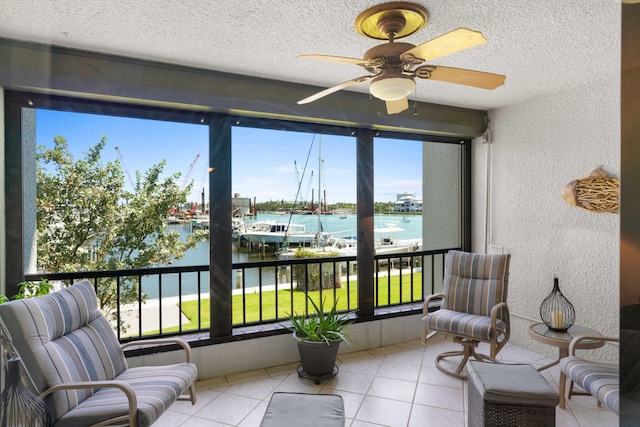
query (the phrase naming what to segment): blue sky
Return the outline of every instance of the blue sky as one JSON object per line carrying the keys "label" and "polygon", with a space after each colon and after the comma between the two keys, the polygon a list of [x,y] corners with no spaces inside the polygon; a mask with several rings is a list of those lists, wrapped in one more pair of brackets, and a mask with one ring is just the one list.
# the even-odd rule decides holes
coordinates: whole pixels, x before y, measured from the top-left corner
{"label": "blue sky", "polygon": [[[208,126],[67,112],[38,109],[36,121],[37,144],[52,147],[55,135],[66,138],[73,158],[80,158],[89,146],[95,145],[106,133],[108,142],[102,153],[103,162],[115,161],[118,157],[115,147],[119,147],[126,168],[134,179],[136,170],[142,173],[159,161],[166,159],[165,173],[181,172],[180,185],[190,169],[188,180],[194,183],[189,201],[199,201],[202,188],[207,194]],[[258,202],[272,200],[293,200],[297,193],[296,166],[302,182],[299,199],[310,199],[312,187],[317,201],[319,164],[318,157],[319,136],[314,134],[234,127],[232,135],[232,191],[246,197],[255,198]],[[421,198],[421,174],[422,166],[421,143],[416,141],[402,141],[377,138],[374,143],[375,201],[394,201],[398,192],[410,192]],[[322,157],[324,161],[322,191],[326,191],[328,202],[356,202],[355,181],[356,148],[354,137],[322,135]],[[124,177],[128,187],[128,178]]]}

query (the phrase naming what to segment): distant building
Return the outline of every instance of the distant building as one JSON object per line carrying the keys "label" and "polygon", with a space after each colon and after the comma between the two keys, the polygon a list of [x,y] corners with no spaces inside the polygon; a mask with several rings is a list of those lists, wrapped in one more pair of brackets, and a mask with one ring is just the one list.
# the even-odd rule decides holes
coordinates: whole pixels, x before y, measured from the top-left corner
{"label": "distant building", "polygon": [[251,202],[250,198],[246,197],[240,197],[240,193],[234,193],[234,197],[231,199],[233,216],[238,217],[246,216],[251,214]]}
{"label": "distant building", "polygon": [[409,193],[398,193],[394,207],[394,212],[422,212],[422,200],[416,198],[415,194]]}

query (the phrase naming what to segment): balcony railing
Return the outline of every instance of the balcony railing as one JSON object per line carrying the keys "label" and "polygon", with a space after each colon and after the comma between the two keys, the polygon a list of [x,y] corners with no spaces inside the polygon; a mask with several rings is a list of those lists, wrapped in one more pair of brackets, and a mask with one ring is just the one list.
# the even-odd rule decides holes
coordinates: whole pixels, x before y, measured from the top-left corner
{"label": "balcony railing", "polygon": [[[97,271],[25,275],[25,280],[36,281],[44,278],[69,284],[77,280],[88,279],[94,284],[103,309],[111,319],[119,339],[124,340],[209,331],[209,265],[148,268],[117,271]],[[355,256],[253,262],[232,264],[235,275],[232,294],[232,325],[236,327],[276,324],[287,320],[290,314],[306,314],[310,311],[307,295],[317,301],[324,299],[326,308],[336,300],[340,311],[354,311],[358,309],[357,286],[357,260]],[[395,308],[412,307],[423,301],[425,296],[440,290],[444,264],[444,256],[448,249],[375,256],[374,291],[375,308],[390,311]],[[109,280],[114,284],[115,295],[100,292]],[[138,296],[132,298],[129,289],[134,289]]]}

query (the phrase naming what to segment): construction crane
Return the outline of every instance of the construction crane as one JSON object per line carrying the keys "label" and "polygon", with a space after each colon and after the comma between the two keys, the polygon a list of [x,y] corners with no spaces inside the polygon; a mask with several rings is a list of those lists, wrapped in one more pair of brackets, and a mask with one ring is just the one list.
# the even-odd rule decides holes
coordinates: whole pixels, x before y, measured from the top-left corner
{"label": "construction crane", "polygon": [[312,169],[306,190],[305,194],[304,192],[304,197],[305,203],[309,201],[309,193],[313,182],[313,175],[314,171]]}
{"label": "construction crane", "polygon": [[183,180],[180,190],[184,190],[187,186],[188,180],[192,172],[194,167],[196,164],[201,154],[197,154],[195,158],[192,163],[191,163],[187,172]]}
{"label": "construction crane", "polygon": [[121,164],[126,174],[133,189],[135,190],[135,184],[133,179],[128,169],[125,164],[123,156],[118,146],[116,146],[115,149],[119,158]]}
{"label": "construction crane", "polygon": [[[301,183],[298,169],[296,160],[294,160],[294,167],[296,175],[296,194],[298,194],[300,190]],[[297,197],[298,196],[294,197],[297,198]]]}

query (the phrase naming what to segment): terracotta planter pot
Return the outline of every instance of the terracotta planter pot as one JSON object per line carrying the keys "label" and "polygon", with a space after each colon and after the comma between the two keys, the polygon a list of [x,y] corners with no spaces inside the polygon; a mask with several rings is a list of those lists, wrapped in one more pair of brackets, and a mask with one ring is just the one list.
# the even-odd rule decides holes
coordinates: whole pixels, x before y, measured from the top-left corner
{"label": "terracotta planter pot", "polygon": [[294,337],[297,341],[301,362],[302,370],[310,377],[330,377],[336,374],[335,364],[339,347],[342,340],[331,341],[327,344],[326,342],[320,342],[300,340],[294,332]]}

